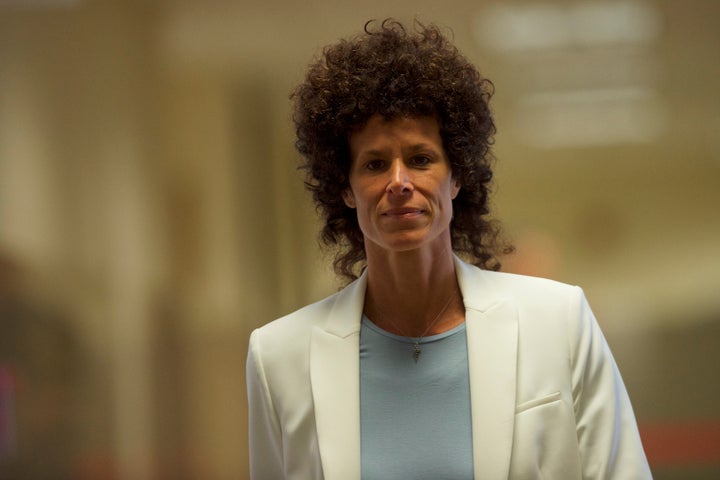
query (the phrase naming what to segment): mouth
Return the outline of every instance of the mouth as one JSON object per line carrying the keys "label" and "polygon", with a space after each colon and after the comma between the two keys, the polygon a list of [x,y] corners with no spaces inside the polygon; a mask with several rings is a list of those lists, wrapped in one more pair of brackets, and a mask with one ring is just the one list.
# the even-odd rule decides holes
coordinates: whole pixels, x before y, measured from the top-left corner
{"label": "mouth", "polygon": [[382,213],[382,216],[392,218],[410,218],[422,215],[425,211],[419,208],[403,207],[396,208],[390,209]]}

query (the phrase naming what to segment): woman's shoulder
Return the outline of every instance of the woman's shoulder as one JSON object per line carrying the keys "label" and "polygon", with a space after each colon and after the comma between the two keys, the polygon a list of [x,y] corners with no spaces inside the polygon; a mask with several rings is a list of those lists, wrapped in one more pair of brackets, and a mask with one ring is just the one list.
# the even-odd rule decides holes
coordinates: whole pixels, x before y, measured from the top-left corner
{"label": "woman's shoulder", "polygon": [[551,321],[574,322],[583,315],[587,303],[583,290],[579,287],[555,280],[511,273],[482,270],[473,266],[462,267],[461,278],[461,285],[464,285],[463,292],[466,307],[481,311],[487,311],[501,304],[510,304],[517,311],[522,322],[528,321],[537,322],[541,319],[555,319]]}
{"label": "woman's shoulder", "polygon": [[583,290],[578,286],[551,279],[504,272],[487,272],[491,278],[495,295],[499,299],[508,300],[515,304],[520,311],[529,312],[556,317],[569,315],[575,319],[583,308],[587,301]]}
{"label": "woman's shoulder", "polygon": [[576,298],[583,291],[577,286],[551,279],[499,271],[484,270],[466,263],[459,263],[459,280],[470,290],[475,294],[483,296],[490,295],[496,297],[526,300],[535,299],[548,299],[555,298],[559,299]]}
{"label": "woman's shoulder", "polygon": [[559,338],[575,338],[593,322],[594,317],[583,291],[580,287],[559,281],[550,279],[504,272],[482,271],[471,276],[473,280],[468,283],[471,306],[480,311],[488,311],[500,305],[511,305],[517,315],[518,324],[521,330],[525,331],[526,336],[542,338],[548,341],[551,331],[559,334]]}
{"label": "woman's shoulder", "polygon": [[311,303],[283,316],[276,319],[256,329],[259,335],[272,338],[279,337],[287,337],[296,338],[308,334],[312,328],[326,318],[332,309],[339,292],[318,301]]}
{"label": "woman's shoulder", "polygon": [[520,274],[507,272],[484,271],[498,288],[509,293],[515,292],[536,291],[541,291],[547,294],[570,294],[577,292],[578,286],[553,279]]}

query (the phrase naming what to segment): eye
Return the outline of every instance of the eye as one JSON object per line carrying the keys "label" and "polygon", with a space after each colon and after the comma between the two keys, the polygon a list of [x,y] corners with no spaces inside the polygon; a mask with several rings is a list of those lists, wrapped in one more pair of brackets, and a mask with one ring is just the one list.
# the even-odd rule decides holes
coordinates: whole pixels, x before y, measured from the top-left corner
{"label": "eye", "polygon": [[411,161],[412,165],[418,167],[422,167],[426,166],[431,163],[432,159],[428,156],[424,155],[417,155],[413,157],[412,156]]}
{"label": "eye", "polygon": [[370,171],[376,171],[380,170],[384,167],[385,163],[384,161],[379,159],[374,159],[376,160],[371,160],[366,163],[365,168]]}

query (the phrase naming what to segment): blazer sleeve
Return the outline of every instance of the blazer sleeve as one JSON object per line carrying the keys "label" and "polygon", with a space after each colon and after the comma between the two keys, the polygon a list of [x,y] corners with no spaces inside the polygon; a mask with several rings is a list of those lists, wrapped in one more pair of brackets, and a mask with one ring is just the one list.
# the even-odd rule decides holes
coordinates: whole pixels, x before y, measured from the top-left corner
{"label": "blazer sleeve", "polygon": [[572,317],[576,318],[575,327],[570,330],[573,396],[578,440],[584,479],[651,479],[652,477],[644,452],[629,397],[616,364],[605,339],[581,289],[577,287],[577,296]]}
{"label": "blazer sleeve", "polygon": [[250,479],[255,480],[272,480],[284,478],[283,467],[283,453],[281,429],[274,407],[263,365],[258,331],[256,330],[250,335],[248,355],[246,366],[246,375],[248,398],[249,449]]}

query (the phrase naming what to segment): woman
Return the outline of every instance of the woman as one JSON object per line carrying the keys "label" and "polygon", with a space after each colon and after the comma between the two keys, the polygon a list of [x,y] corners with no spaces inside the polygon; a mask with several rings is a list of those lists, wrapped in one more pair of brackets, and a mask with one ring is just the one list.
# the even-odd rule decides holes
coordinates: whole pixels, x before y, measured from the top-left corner
{"label": "woman", "polygon": [[395,21],[386,21],[374,30],[368,23],[363,34],[327,48],[294,93],[297,148],[306,160],[307,183],[325,220],[322,237],[326,245],[338,247],[335,270],[353,282],[338,293],[258,329],[251,335],[247,371],[250,418],[250,458],[252,479],[350,479],[650,478],[630,402],[613,358],[580,289],[547,280],[499,273],[498,255],[509,250],[498,239],[498,228],[488,217],[488,191],[492,176],[489,149],[495,129],[488,105],[492,87],[434,26],[418,26],[413,34]]}

